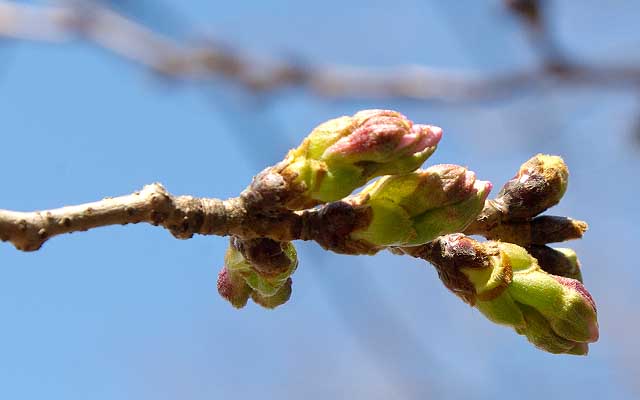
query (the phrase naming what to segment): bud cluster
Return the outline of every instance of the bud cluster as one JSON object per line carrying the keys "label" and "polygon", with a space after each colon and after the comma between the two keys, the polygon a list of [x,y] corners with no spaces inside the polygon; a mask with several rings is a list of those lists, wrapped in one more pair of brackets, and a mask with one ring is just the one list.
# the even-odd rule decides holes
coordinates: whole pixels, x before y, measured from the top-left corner
{"label": "bud cluster", "polygon": [[296,270],[298,262],[295,247],[289,242],[278,242],[268,239],[256,239],[243,241],[237,238],[232,238],[225,256],[225,263],[219,275],[217,284],[219,293],[235,307],[240,308],[245,307],[249,296],[258,304],[267,308],[274,308],[288,301],[292,290],[292,281],[290,277]]}
{"label": "bud cluster", "polygon": [[578,280],[550,274],[541,269],[537,261],[522,247],[509,243],[490,241],[481,243],[463,235],[458,234],[440,237],[431,258],[446,286],[476,308],[491,321],[512,327],[537,347],[548,352],[584,355],[588,350],[588,343],[598,340],[598,327],[596,306],[590,294]]}
{"label": "bud cluster", "polygon": [[[326,249],[345,254],[373,254],[382,249],[423,258],[433,264],[445,286],[492,321],[509,326],[539,348],[552,353],[587,354],[589,344],[598,339],[598,327],[595,303],[583,285],[579,263],[573,249],[552,249],[545,244],[582,237],[587,223],[568,218],[538,215],[559,202],[567,189],[568,169],[561,157],[538,154],[522,165],[514,177],[504,185],[495,199],[487,200],[493,184],[476,179],[475,173],[459,165],[445,164],[418,169],[435,150],[442,136],[442,130],[436,126],[415,124],[398,112],[386,110],[365,110],[355,114],[330,120],[316,127],[297,148],[290,151],[282,162],[261,172],[240,196],[247,214],[269,219],[270,226],[281,226],[285,220],[295,222],[283,229],[289,236],[271,235],[280,240],[314,240]],[[263,237],[248,239],[233,237],[225,258],[225,265],[218,278],[218,291],[235,307],[242,308],[250,298],[264,307],[273,308],[286,302],[291,294],[291,275],[297,267],[297,254],[292,244]],[[479,234],[490,240],[480,243],[464,235]],[[356,194],[351,193],[379,176]]]}
{"label": "bud cluster", "polygon": [[464,232],[468,234],[478,234],[490,239],[505,241],[525,246],[534,245],[544,245],[549,243],[581,238],[587,228],[587,223],[565,217],[549,216],[540,214],[560,201],[566,190],[568,182],[568,168],[562,159],[557,156],[538,154],[522,165],[516,175],[504,185],[495,199],[487,201],[484,209],[472,224]]}

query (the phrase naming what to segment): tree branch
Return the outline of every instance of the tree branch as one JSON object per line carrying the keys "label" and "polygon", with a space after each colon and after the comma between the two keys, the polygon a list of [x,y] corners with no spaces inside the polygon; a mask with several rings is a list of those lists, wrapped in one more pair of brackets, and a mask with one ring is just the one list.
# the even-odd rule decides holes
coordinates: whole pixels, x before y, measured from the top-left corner
{"label": "tree branch", "polygon": [[463,231],[467,235],[479,235],[491,240],[500,240],[524,246],[535,245],[543,245],[549,243],[561,242],[581,238],[588,228],[588,224],[583,221],[565,217],[543,215],[528,219],[511,220],[507,211],[501,206],[499,201],[493,200],[487,200],[482,211],[475,220]]}
{"label": "tree branch", "polygon": [[[242,239],[266,238],[278,241],[314,240],[326,249],[341,253],[354,254],[373,254],[381,249],[349,239],[349,234],[362,223],[368,223],[367,211],[341,201],[330,203],[316,209],[296,211],[266,207],[263,194],[251,189],[245,190],[239,197],[223,200],[212,198],[195,198],[191,196],[172,196],[160,183],[153,183],[132,194],[84,204],[43,211],[23,212],[0,210],[0,240],[10,242],[20,251],[36,251],[49,239],[60,234],[77,232],[105,226],[133,224],[143,222],[168,229],[177,239],[190,239],[194,234],[223,236],[234,235]],[[265,193],[271,188],[262,187]]]}
{"label": "tree branch", "polygon": [[[348,202],[338,201],[305,211],[291,211],[284,209],[270,209],[264,205],[264,197],[256,194],[256,190],[246,190],[238,197],[225,200],[187,196],[172,196],[159,182],[146,186],[141,190],[128,195],[105,199],[95,202],[43,211],[21,212],[0,209],[0,240],[10,242],[21,251],[37,251],[48,239],[61,234],[83,231],[104,226],[134,224],[143,222],[166,228],[178,239],[189,239],[195,234],[223,236],[234,235],[242,239],[267,238],[278,241],[315,240],[325,249],[344,254],[373,254],[383,249],[349,238],[350,233],[359,226],[368,224],[370,210],[357,208]],[[529,221],[513,223],[502,220],[492,200],[487,200],[483,211],[463,233],[481,235],[489,239],[502,240],[523,245],[543,244],[580,238],[586,229],[586,223],[562,217],[541,216]],[[264,194],[269,188],[262,187]]]}
{"label": "tree branch", "polygon": [[95,202],[43,211],[23,212],[0,210],[0,239],[14,244],[17,249],[27,251],[36,251],[50,238],[61,234],[82,231],[109,225],[123,225],[143,222],[166,228],[176,237],[182,239],[190,238],[195,234],[223,236],[233,234],[246,238],[258,237],[268,232],[271,238],[283,240],[296,239],[300,234],[300,216],[294,213],[284,214],[273,217],[258,216],[247,211],[246,205],[242,198],[235,198],[224,201],[211,198],[196,198],[189,196],[171,196],[162,185],[155,183],[145,186],[142,190],[129,195],[105,199]]}
{"label": "tree branch", "polygon": [[103,6],[83,3],[83,7],[32,5],[20,4],[8,1],[0,1],[0,37],[60,43],[79,38],[172,79],[197,80],[225,79],[254,91],[267,91],[289,87],[301,87],[321,96],[344,98],[406,98],[422,100],[473,101],[511,96],[525,90],[546,85],[601,86],[633,91],[640,83],[640,67],[632,65],[589,65],[562,59],[561,65],[548,60],[540,67],[513,71],[485,77],[472,74],[410,65],[391,68],[371,68],[326,64],[302,65],[284,60],[266,60],[244,55],[214,46],[183,44],[156,32]]}

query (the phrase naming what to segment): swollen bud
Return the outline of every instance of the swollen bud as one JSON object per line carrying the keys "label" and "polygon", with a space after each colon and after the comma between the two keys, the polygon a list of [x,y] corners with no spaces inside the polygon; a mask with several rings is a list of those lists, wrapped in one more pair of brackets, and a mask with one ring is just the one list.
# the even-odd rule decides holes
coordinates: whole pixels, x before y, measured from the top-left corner
{"label": "swollen bud", "polygon": [[[552,275],[542,270],[535,259],[523,248],[513,244],[501,242],[491,242],[480,243],[461,235],[450,235],[440,239],[443,250],[442,254],[452,254],[451,260],[458,258],[458,262],[446,265],[440,263],[439,270],[458,269],[469,281],[460,285],[465,291],[464,299],[473,305],[491,321],[513,327],[517,333],[524,335],[535,346],[550,353],[587,354],[589,343],[597,341],[599,335],[596,306],[590,294],[578,280]],[[456,288],[452,286],[452,279],[444,283],[457,294]],[[469,285],[474,295],[468,296]],[[446,271],[440,275],[447,275]]]}
{"label": "swollen bud", "polygon": [[292,282],[291,278],[288,278],[284,285],[279,288],[277,292],[270,296],[265,296],[256,291],[251,294],[253,301],[263,307],[271,309],[275,308],[287,302],[291,296],[292,290]]}
{"label": "swollen bud", "polygon": [[475,174],[463,167],[455,165],[437,165],[424,170],[419,170],[409,174],[386,176],[365,188],[358,196],[348,200],[355,205],[370,207],[371,217],[368,224],[354,231],[351,235],[352,239],[364,241],[379,246],[407,246],[423,244],[445,234],[463,231],[475,218],[482,209],[486,198],[491,190],[490,182],[476,180]]}
{"label": "swollen bud", "polygon": [[245,258],[241,251],[236,248],[233,244],[228,247],[225,257],[225,264],[230,271],[237,273],[244,278],[245,282],[254,290],[265,296],[272,296],[282,287],[293,273],[297,267],[297,257],[295,249],[290,242],[282,242],[285,247],[284,251],[291,261],[285,270],[265,272],[261,271]]}
{"label": "swollen bud", "polygon": [[[286,302],[291,294],[291,276],[297,268],[298,261],[294,246],[289,242],[278,242],[267,239],[256,239],[244,241],[233,237],[225,255],[225,266],[218,277],[218,289],[221,295],[232,303],[235,307],[240,308],[245,305],[248,298],[252,297],[256,303],[268,308],[273,308]],[[259,254],[262,249],[265,254]]]}
{"label": "swollen bud", "polygon": [[521,166],[515,177],[508,181],[501,190],[496,200],[505,211],[505,217],[509,220],[527,220],[532,218],[558,203],[566,191],[569,173],[566,165],[561,157],[539,154],[530,159]]}
{"label": "swollen bud", "polygon": [[231,272],[224,266],[218,275],[217,288],[220,295],[231,303],[236,308],[243,308],[246,304],[253,291],[247,284],[240,274],[233,272]]}
{"label": "swollen bud", "polygon": [[436,126],[414,124],[399,112],[385,110],[364,110],[351,117],[343,117],[330,120],[315,128],[299,147],[290,151],[283,163],[284,167],[280,173],[294,187],[299,188],[299,194],[286,205],[292,209],[308,208],[321,203],[338,200],[346,196],[372,178],[388,174],[404,174],[415,170],[434,152],[442,134],[442,130]]}
{"label": "swollen bud", "polygon": [[534,308],[520,304],[526,326],[521,328],[515,328],[516,332],[526,337],[533,345],[542,350],[555,354],[562,354],[585,355],[588,353],[588,344],[584,342],[577,342],[566,339],[556,333],[547,319],[539,312]]}

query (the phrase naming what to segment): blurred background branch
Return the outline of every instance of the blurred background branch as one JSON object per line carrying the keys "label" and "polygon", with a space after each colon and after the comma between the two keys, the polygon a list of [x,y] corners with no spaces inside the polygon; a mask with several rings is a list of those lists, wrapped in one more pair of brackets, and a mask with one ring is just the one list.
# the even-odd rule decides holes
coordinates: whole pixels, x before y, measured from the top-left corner
{"label": "blurred background branch", "polygon": [[319,63],[302,63],[284,59],[255,57],[239,49],[217,45],[210,39],[191,42],[181,42],[159,33],[97,2],[82,1],[64,2],[48,5],[23,4],[10,1],[0,1],[0,35],[6,38],[61,43],[80,39],[105,49],[116,55],[143,66],[167,78],[194,81],[224,79],[255,92],[268,92],[289,88],[303,88],[319,96],[335,98],[403,98],[419,100],[454,101],[478,101],[505,98],[527,91],[559,86],[604,87],[619,90],[637,90],[640,85],[640,66],[631,64],[601,64],[585,63],[572,59],[559,48],[549,30],[541,0],[505,0],[505,5],[521,22],[541,60],[537,66],[484,76],[472,72],[432,68],[420,65],[403,65],[386,68],[377,68]]}

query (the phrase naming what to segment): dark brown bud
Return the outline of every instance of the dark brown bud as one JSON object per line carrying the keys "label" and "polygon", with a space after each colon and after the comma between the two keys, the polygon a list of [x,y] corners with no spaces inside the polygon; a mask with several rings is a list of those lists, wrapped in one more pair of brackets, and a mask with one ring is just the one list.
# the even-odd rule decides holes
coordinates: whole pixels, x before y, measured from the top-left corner
{"label": "dark brown bud", "polygon": [[558,203],[566,191],[569,173],[566,165],[560,157],[538,154],[522,165],[515,177],[508,181],[503,187],[495,200],[502,208],[504,221],[527,220],[532,218]]}
{"label": "dark brown bud", "polygon": [[564,248],[557,248],[557,249],[546,246],[533,245],[527,247],[527,251],[534,257],[536,258],[540,267],[545,271],[553,275],[575,279],[581,282],[583,281],[579,262],[576,254],[572,249]]}

